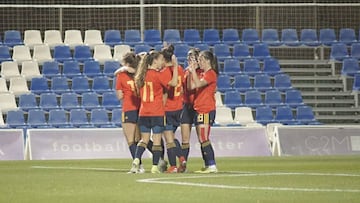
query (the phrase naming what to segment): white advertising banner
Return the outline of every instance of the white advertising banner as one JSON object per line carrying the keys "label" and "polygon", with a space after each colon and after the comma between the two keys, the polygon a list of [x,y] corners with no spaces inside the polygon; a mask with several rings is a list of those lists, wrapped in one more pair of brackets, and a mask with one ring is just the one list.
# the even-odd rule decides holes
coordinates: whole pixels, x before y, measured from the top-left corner
{"label": "white advertising banner", "polygon": [[21,129],[1,129],[0,132],[0,160],[24,160],[24,141],[23,130]]}

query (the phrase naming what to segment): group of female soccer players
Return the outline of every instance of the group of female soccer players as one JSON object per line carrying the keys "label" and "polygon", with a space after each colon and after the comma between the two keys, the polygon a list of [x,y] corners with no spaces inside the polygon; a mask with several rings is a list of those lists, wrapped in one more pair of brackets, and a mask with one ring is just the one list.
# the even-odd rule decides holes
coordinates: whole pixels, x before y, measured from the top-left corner
{"label": "group of female soccer players", "polygon": [[[198,173],[216,173],[217,171],[213,148],[209,139],[210,127],[213,123],[215,118],[215,95],[218,71],[217,60],[211,51],[199,51],[195,49],[189,50],[187,58],[188,66],[184,70],[178,63],[174,53],[174,45],[168,45],[160,51],[152,51],[138,55],[131,52],[125,55],[122,62],[123,66],[115,72],[116,78],[116,90],[118,98],[123,101],[122,114],[122,125],[133,161],[130,173],[141,173],[145,171],[141,162],[142,155],[147,147],[152,153],[152,164],[151,173],[159,173],[163,172],[161,165],[164,163],[164,145],[162,140],[164,136],[166,143],[166,149],[170,166],[165,172],[170,173],[185,172],[190,147],[189,143],[192,125],[196,125],[196,132],[200,143],[204,166]],[[175,130],[181,126],[182,144],[175,138]],[[179,166],[177,166],[177,157],[179,161]]]}

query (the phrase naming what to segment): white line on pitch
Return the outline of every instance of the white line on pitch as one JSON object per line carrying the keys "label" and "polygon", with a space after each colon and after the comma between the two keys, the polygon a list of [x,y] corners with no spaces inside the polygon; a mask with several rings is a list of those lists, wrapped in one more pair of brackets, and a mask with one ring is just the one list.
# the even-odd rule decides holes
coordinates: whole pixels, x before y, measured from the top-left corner
{"label": "white line on pitch", "polygon": [[32,166],[29,168],[40,169],[56,169],[73,170],[86,170],[103,171],[127,171],[129,170],[122,169],[106,168],[93,168],[89,167],[91,168],[85,167],[59,167],[53,166],[55,167],[49,166]]}

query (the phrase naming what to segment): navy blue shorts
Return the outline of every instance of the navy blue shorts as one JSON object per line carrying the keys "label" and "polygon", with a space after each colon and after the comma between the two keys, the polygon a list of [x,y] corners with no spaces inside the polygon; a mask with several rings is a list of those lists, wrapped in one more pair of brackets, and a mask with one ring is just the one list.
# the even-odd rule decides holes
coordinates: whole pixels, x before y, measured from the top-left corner
{"label": "navy blue shorts", "polygon": [[181,114],[180,119],[181,124],[193,124],[194,122],[194,120],[196,112],[193,107],[193,105],[189,104],[184,104],[183,107]]}
{"label": "navy blue shorts", "polygon": [[139,111],[137,110],[132,110],[134,111],[130,111],[122,112],[122,123],[137,123],[138,121],[138,115]]}
{"label": "navy blue shorts", "polygon": [[200,113],[196,113],[195,125],[206,124],[208,124],[212,126],[214,122],[216,113],[216,111],[214,110],[208,113],[204,113],[198,114]]}
{"label": "navy blue shorts", "polygon": [[163,132],[164,130],[165,122],[164,124],[165,120],[164,116],[139,116],[138,125],[139,123],[140,131],[143,133],[150,133],[151,131],[151,129],[154,134],[159,134]]}
{"label": "navy blue shorts", "polygon": [[180,118],[182,110],[177,110],[175,111],[169,111],[165,112],[166,117],[166,121],[165,130],[170,130],[175,131],[180,124]]}

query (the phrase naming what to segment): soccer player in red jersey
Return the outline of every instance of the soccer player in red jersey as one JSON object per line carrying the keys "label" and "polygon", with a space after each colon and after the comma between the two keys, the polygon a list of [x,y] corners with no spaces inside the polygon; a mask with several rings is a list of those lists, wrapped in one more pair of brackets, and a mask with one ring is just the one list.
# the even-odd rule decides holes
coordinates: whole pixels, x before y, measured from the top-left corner
{"label": "soccer player in red jersey", "polygon": [[[161,136],[163,132],[165,123],[165,110],[163,102],[163,91],[169,86],[177,86],[178,73],[177,69],[174,69],[173,74],[169,76],[166,72],[160,71],[162,69],[164,62],[164,58],[161,52],[152,51],[142,59],[135,74],[135,85],[138,95],[140,95],[139,124],[141,135],[141,139],[138,144],[130,172],[136,173],[139,169],[140,159],[150,139],[151,134],[152,132],[153,146],[153,156],[151,172],[154,173],[161,173],[157,165],[160,159],[162,149],[161,144]],[[177,67],[178,66],[176,57],[172,55],[173,66]]]}
{"label": "soccer player in red jersey", "polygon": [[201,173],[216,173],[217,171],[214,152],[212,145],[209,139],[210,128],[213,123],[215,119],[216,108],[215,95],[217,79],[218,72],[217,59],[212,52],[208,51],[202,51],[199,55],[199,65],[203,72],[199,77],[195,70],[192,68],[188,68],[191,73],[192,77],[191,89],[196,89],[195,97],[194,102],[194,109],[196,112],[196,116],[195,123],[198,139],[201,144],[202,153],[205,165],[203,169],[199,171],[194,171]]}

